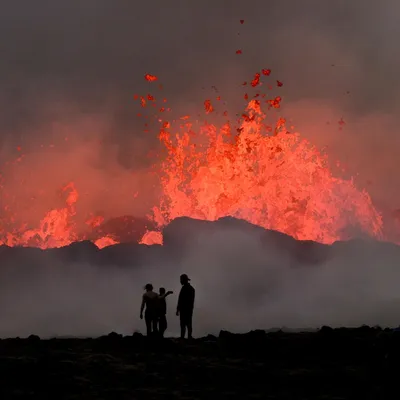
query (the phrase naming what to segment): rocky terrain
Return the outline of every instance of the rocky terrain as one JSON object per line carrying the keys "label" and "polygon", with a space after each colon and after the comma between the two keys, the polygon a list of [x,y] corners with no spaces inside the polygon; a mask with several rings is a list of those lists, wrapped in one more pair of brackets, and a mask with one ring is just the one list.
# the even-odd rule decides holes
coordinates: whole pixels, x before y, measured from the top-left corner
{"label": "rocky terrain", "polygon": [[[0,246],[0,338],[0,399],[46,398],[63,399],[321,399],[393,399],[400,352],[400,333],[395,330],[363,327],[356,329],[333,329],[326,327],[307,332],[255,331],[245,334],[231,334],[226,329],[244,331],[251,329],[285,325],[316,328],[322,325],[355,326],[376,321],[383,326],[397,326],[400,307],[398,295],[400,248],[393,244],[363,239],[325,245],[302,241],[231,218],[210,222],[179,218],[164,229],[164,245],[145,246],[132,243],[123,243],[100,250],[90,242],[78,242],[64,248],[43,250]],[[132,332],[144,325],[137,316],[143,284],[159,275],[158,281],[176,290],[177,278],[183,269],[193,277],[197,291],[195,335],[225,329],[216,336],[209,335],[189,342],[176,339],[153,340],[136,333],[125,336],[114,333],[96,338],[107,331]],[[63,338],[43,339],[29,334],[90,336],[94,338]],[[170,334],[177,331],[177,320],[171,316]],[[171,308],[177,299],[170,298]]]}
{"label": "rocky terrain", "polygon": [[398,362],[400,351],[400,332],[364,327],[357,329],[334,329],[324,327],[317,332],[293,333],[254,331],[247,334],[238,335],[223,331],[216,337],[211,335],[188,342],[181,342],[176,339],[150,340],[139,334],[124,337],[114,333],[95,339],[59,339],[41,340],[36,335],[25,339],[8,339],[0,341],[0,398],[5,399],[45,398],[64,399],[272,399],[380,399],[393,398],[398,377]]}

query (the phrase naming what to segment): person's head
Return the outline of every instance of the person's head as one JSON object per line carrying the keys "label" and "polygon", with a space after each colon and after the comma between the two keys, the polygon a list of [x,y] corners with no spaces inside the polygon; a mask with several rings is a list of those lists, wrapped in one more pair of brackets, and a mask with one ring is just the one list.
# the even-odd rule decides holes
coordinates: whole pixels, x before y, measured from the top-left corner
{"label": "person's head", "polygon": [[148,291],[152,291],[153,289],[153,285],[150,283],[149,283],[145,285],[145,290]]}
{"label": "person's head", "polygon": [[162,295],[166,293],[166,292],[165,288],[161,287],[159,290],[159,294]]}
{"label": "person's head", "polygon": [[180,282],[183,286],[184,285],[189,283],[190,279],[189,279],[187,274],[182,274],[180,277]]}

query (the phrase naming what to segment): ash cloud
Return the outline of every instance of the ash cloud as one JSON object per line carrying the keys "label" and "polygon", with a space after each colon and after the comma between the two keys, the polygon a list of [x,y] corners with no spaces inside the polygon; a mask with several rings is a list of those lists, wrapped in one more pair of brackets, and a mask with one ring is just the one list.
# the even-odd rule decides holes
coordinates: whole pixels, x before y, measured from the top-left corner
{"label": "ash cloud", "polygon": [[[142,79],[145,72],[160,76],[175,116],[201,113],[203,99],[215,96],[213,85],[226,100],[229,112],[241,112],[244,106],[242,82],[264,67],[273,69],[272,81],[279,79],[285,83],[278,93],[284,97],[282,113],[304,136],[322,147],[327,145],[330,158],[346,163],[349,175],[359,175],[357,182],[361,188],[366,187],[376,201],[391,210],[398,208],[399,188],[395,171],[399,168],[396,155],[400,149],[398,130],[399,83],[397,77],[399,58],[395,41],[399,29],[396,18],[399,6],[393,0],[382,1],[378,8],[373,2],[340,0],[326,4],[317,0],[272,2],[257,0],[246,6],[242,1],[163,2],[89,1],[82,2],[62,0],[56,3],[40,0],[34,3],[23,1],[5,4],[0,19],[0,46],[3,52],[0,67],[0,104],[1,162],[19,157],[15,147],[21,146],[25,154],[36,153],[41,145],[54,144],[60,148],[59,157],[65,147],[64,134],[67,130],[79,153],[87,146],[81,126],[92,120],[97,127],[90,132],[94,140],[102,139],[103,146],[97,146],[99,171],[105,175],[109,174],[111,157],[115,174],[126,175],[126,171],[147,170],[153,161],[146,157],[149,151],[159,151],[155,130],[143,133],[144,120],[137,117],[140,107],[132,100],[135,93],[144,94],[155,89]],[[91,202],[101,202],[101,183],[91,190]],[[79,166],[81,177],[92,168],[90,162],[82,159]],[[142,189],[142,202],[152,201],[154,194]],[[137,180],[122,180],[120,187],[137,186]],[[50,185],[53,192],[65,183],[56,181]],[[347,122],[340,132],[338,123],[341,117]],[[132,204],[132,209],[143,215],[142,207]],[[36,168],[36,160],[32,160],[29,167],[33,172]],[[69,180],[78,179],[71,169]],[[242,56],[235,55],[236,49],[242,49]],[[92,175],[89,171],[86,181],[91,181]]]}

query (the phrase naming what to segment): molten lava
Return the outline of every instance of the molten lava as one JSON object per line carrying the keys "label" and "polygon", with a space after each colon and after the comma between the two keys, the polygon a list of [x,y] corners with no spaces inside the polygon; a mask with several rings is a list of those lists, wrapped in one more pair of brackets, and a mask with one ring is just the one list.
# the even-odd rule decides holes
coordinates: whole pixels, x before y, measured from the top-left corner
{"label": "molten lava", "polygon": [[[68,195],[65,201],[65,207],[48,211],[44,217],[40,221],[37,228],[27,229],[25,224],[20,227],[10,232],[1,231],[2,237],[0,243],[11,247],[16,246],[24,246],[37,247],[42,249],[66,246],[75,241],[86,239],[77,235],[77,230],[74,221],[74,217],[76,214],[75,205],[79,197],[78,192],[72,182],[62,188],[62,191]],[[96,240],[95,244],[100,248],[117,243],[111,237],[105,236]],[[100,222],[97,221],[93,223],[93,226]],[[92,224],[90,219],[87,224]]]}
{"label": "molten lava", "polygon": [[[280,231],[296,238],[331,243],[336,240],[347,239],[356,233],[364,233],[376,238],[382,238],[382,218],[373,205],[368,193],[357,189],[352,180],[345,180],[334,176],[328,167],[327,157],[297,133],[288,133],[284,119],[279,118],[272,128],[266,124],[266,111],[280,109],[281,96],[265,99],[265,94],[256,93],[239,120],[234,123],[228,119],[227,112],[222,113],[225,122],[218,126],[205,123],[200,128],[187,116],[181,118],[182,127],[176,132],[172,132],[174,123],[157,118],[161,125],[159,138],[166,148],[166,156],[159,165],[161,193],[160,202],[154,207],[149,219],[156,223],[157,230],[148,229],[139,242],[147,244],[162,244],[161,228],[177,217],[184,216],[208,220],[214,220],[226,216],[234,216],[269,229]],[[101,230],[102,237],[94,238],[78,234],[74,222],[78,193],[72,182],[63,189],[67,198],[65,207],[49,211],[34,229],[24,226],[9,231],[10,221],[2,220],[1,243],[11,246],[60,247],[77,240],[90,239],[100,248],[117,243],[117,238]],[[270,76],[272,70],[265,69],[253,76],[250,89],[258,87],[262,78]],[[204,101],[203,110],[208,117],[218,113],[210,98]],[[144,108],[150,103],[155,106],[156,100],[153,95],[135,96]],[[95,230],[104,221],[96,216],[87,220],[87,225]],[[145,78],[150,84],[159,78],[146,73]],[[275,87],[282,87],[282,82],[276,81]],[[170,110],[157,107],[162,112]]]}
{"label": "molten lava", "polygon": [[[194,134],[190,123],[180,132],[173,134],[164,126],[159,137],[169,152],[162,164],[163,175],[161,179],[163,195],[159,206],[153,208],[153,218],[161,228],[176,217],[187,216],[200,219],[213,220],[226,216],[234,216],[269,229],[277,230],[302,240],[311,240],[327,243],[349,238],[354,229],[379,238],[383,227],[381,217],[375,209],[367,192],[358,190],[352,181],[341,179],[333,176],[327,165],[327,158],[297,133],[288,133],[283,120],[279,118],[272,135],[270,128],[265,123],[265,115],[258,100],[252,99],[236,130],[228,122],[220,128],[207,124]],[[254,79],[259,80],[259,73]]]}

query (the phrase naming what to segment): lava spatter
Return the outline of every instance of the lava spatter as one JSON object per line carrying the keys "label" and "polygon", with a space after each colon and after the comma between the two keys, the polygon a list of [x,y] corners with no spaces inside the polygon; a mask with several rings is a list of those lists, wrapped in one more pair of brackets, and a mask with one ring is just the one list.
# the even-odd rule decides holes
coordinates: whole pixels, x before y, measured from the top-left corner
{"label": "lava spatter", "polygon": [[[357,188],[353,181],[334,176],[328,166],[327,156],[297,133],[288,132],[284,119],[277,116],[275,124],[267,123],[267,115],[274,117],[282,102],[282,96],[268,96],[264,93],[258,92],[253,95],[250,91],[265,87],[272,90],[272,85],[262,86],[261,80],[272,75],[270,69],[264,69],[254,75],[242,96],[246,101],[244,112],[240,113],[238,122],[230,120],[226,110],[219,114],[219,125],[204,123],[199,127],[199,123],[186,114],[178,121],[182,122],[176,132],[174,123],[161,117],[168,114],[169,109],[164,107],[166,100],[150,94],[143,96],[134,96],[146,110],[151,103],[161,113],[154,118],[160,125],[158,137],[165,148],[166,156],[157,164],[161,194],[159,203],[155,204],[149,219],[158,226],[158,231],[148,230],[139,242],[147,244],[162,244],[161,229],[173,219],[182,216],[211,220],[226,216],[232,216],[244,219],[254,224],[288,234],[298,239],[313,240],[326,243],[349,238],[355,230],[380,239],[383,227],[381,216],[375,208],[368,193]],[[12,246],[32,246],[41,248],[60,247],[85,238],[77,233],[78,229],[74,221],[77,213],[76,204],[80,198],[73,182],[63,188],[65,206],[48,211],[34,228],[20,221],[9,203],[7,194],[3,189],[2,196],[3,215],[0,224],[0,243]],[[115,237],[105,235],[91,240],[100,248],[117,243]],[[223,103],[218,101],[213,105],[208,98],[202,106],[206,119]],[[88,227],[96,227],[103,221],[95,218],[88,220]],[[147,74],[144,78],[151,83],[159,79],[155,76]],[[275,81],[277,89],[282,86],[282,81]]]}
{"label": "lava spatter", "polygon": [[[326,243],[349,238],[349,231],[355,229],[377,238],[382,234],[382,220],[367,192],[358,190],[352,181],[333,176],[328,166],[327,156],[296,133],[287,133],[284,119],[279,118],[273,128],[265,123],[266,116],[259,101],[254,99],[249,102],[236,127],[228,119],[221,127],[205,123],[197,132],[183,128],[178,132],[171,132],[170,125],[164,124],[158,137],[169,153],[159,168],[162,172],[160,179],[162,190],[160,205],[155,207],[151,217],[161,228],[177,217],[185,216],[213,221],[226,215],[241,218],[268,229],[273,229],[303,240],[313,240]],[[279,108],[282,98],[278,96],[263,102],[269,108]],[[260,85],[261,74],[256,73],[250,85],[254,87]],[[270,76],[270,69],[264,69],[261,75]],[[277,81],[277,87],[283,86],[282,82]]]}

